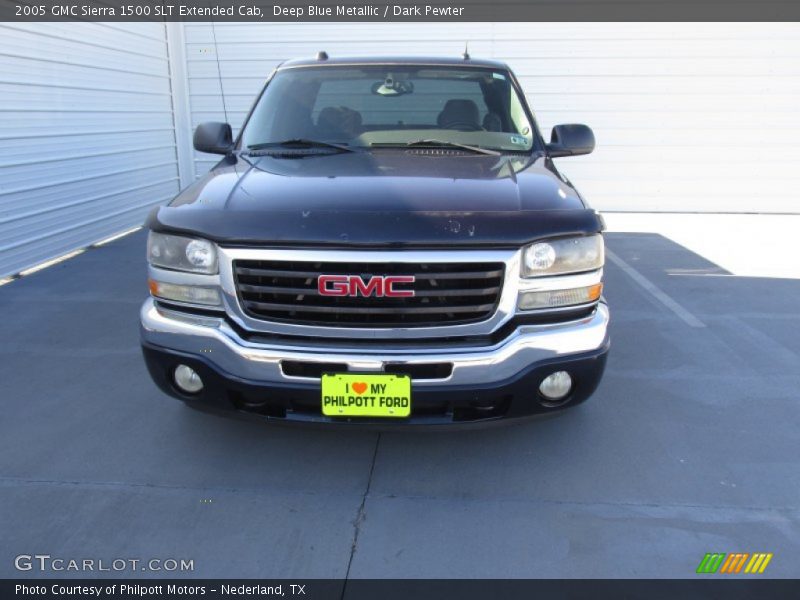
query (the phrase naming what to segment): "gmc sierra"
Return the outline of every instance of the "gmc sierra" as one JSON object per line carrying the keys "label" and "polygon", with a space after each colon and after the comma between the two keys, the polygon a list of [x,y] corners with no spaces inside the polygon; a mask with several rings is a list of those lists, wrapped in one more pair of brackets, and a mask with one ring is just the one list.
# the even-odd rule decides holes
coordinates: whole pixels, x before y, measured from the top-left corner
{"label": "gmc sierra", "polygon": [[271,421],[403,425],[471,424],[557,411],[584,401],[600,382],[609,346],[609,311],[601,295],[604,258],[603,221],[555,166],[552,158],[590,153],[596,141],[586,125],[558,125],[545,144],[514,73],[503,63],[469,58],[330,58],[322,52],[316,58],[282,63],[270,76],[235,140],[227,123],[205,123],[195,129],[196,150],[224,156],[210,172],[147,217],[150,297],[141,309],[141,343],[150,374],[160,389],[196,408],[226,410]]}

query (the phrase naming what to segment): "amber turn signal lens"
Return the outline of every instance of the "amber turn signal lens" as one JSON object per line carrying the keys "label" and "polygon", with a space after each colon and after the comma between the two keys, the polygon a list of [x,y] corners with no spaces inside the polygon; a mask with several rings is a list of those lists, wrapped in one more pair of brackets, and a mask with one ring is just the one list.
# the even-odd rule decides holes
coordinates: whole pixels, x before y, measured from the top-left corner
{"label": "amber turn signal lens", "polygon": [[217,288],[188,285],[182,285],[148,279],[148,283],[151,295],[155,297],[183,303],[198,304],[212,306],[221,306],[221,297]]}
{"label": "amber turn signal lens", "polygon": [[590,300],[596,300],[600,298],[602,292],[603,286],[602,282],[589,287],[588,295]]}
{"label": "amber turn signal lens", "polygon": [[601,295],[603,286],[602,282],[585,287],[559,290],[522,292],[519,296],[518,305],[519,310],[530,310],[554,308],[585,304],[597,301]]}

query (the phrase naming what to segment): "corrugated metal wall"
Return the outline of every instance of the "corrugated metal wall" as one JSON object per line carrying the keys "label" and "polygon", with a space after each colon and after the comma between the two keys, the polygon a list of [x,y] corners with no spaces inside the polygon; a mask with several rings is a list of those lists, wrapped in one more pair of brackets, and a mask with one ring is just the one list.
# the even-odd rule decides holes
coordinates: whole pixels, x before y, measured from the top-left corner
{"label": "corrugated metal wall", "polygon": [[[559,160],[562,167],[596,207],[606,210],[645,211],[800,212],[800,143],[800,23],[729,24],[286,24],[151,24],[47,23],[43,24],[0,24],[0,277],[140,223],[151,206],[169,200],[191,177],[190,128],[203,121],[223,119],[218,60],[231,124],[237,129],[270,70],[285,58],[312,55],[322,47],[332,54],[459,54],[468,39],[472,55],[507,60],[520,77],[544,132],[559,122],[585,122],[594,128],[600,145],[593,156]],[[195,156],[195,173],[205,172],[217,158]]]}
{"label": "corrugated metal wall", "polygon": [[[223,119],[217,60],[222,74],[229,119],[238,128],[269,71],[285,58],[311,55],[324,48],[331,54],[460,54],[468,39],[471,55],[506,60],[521,79],[544,133],[559,122],[585,122],[595,129],[599,149],[591,156],[560,160],[559,164],[596,207],[607,210],[642,211],[800,212],[800,143],[800,23],[609,24],[605,23],[563,24],[544,23],[494,24],[215,24],[185,24],[186,49],[192,123]],[[214,157],[197,156],[197,173],[202,173],[213,164]],[[215,53],[214,32],[219,52]]]}
{"label": "corrugated metal wall", "polygon": [[0,224],[0,277],[141,223],[149,208],[172,197],[179,189],[170,77],[164,24],[45,23],[47,24],[0,24]]}

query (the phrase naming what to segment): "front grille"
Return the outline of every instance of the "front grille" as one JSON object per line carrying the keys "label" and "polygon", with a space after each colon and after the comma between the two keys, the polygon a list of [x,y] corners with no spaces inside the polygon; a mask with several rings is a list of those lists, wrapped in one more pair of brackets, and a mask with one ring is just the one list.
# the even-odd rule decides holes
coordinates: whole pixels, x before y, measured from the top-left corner
{"label": "front grille", "polygon": [[[257,319],[298,324],[349,327],[413,327],[455,325],[485,320],[493,315],[500,299],[505,265],[501,263],[356,263],[236,260],[233,266],[239,300],[246,314]],[[401,289],[413,289],[416,296],[396,298],[370,296],[344,297],[319,295],[317,281],[320,275],[359,275],[365,283],[373,276],[414,275],[414,284],[403,284]]]}

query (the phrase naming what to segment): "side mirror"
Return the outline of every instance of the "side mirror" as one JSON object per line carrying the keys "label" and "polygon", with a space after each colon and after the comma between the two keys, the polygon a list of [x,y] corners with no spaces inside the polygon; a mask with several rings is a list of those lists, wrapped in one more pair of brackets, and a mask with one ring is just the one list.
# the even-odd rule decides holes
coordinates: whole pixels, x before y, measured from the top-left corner
{"label": "side mirror", "polygon": [[551,136],[551,141],[546,147],[548,154],[552,157],[560,157],[581,155],[591,153],[595,147],[595,138],[593,132],[588,126],[581,124],[562,124],[554,127]]}
{"label": "side mirror", "polygon": [[198,151],[207,153],[227,155],[232,150],[233,144],[233,139],[231,126],[227,123],[213,122],[207,122],[199,125],[194,132],[193,141],[194,148]]}

